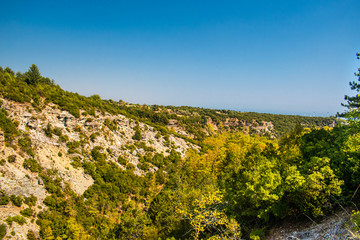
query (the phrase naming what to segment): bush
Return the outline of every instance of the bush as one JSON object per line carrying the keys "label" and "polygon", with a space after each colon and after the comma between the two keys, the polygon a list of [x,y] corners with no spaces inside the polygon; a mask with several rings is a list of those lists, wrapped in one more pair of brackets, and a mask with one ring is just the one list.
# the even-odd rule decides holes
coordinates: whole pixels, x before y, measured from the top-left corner
{"label": "bush", "polygon": [[75,153],[77,148],[80,146],[80,142],[78,141],[74,141],[76,142],[69,142],[65,145],[68,147],[68,153],[70,154]]}
{"label": "bush", "polygon": [[60,141],[66,143],[69,139],[70,138],[66,135],[60,135],[59,138]]}
{"label": "bush", "polygon": [[119,156],[118,159],[118,163],[124,166],[126,166],[127,162],[122,156]]}
{"label": "bush", "polygon": [[72,160],[71,165],[75,168],[77,169],[82,166],[81,159],[77,156],[75,157],[73,157]]}
{"label": "bush", "polygon": [[22,207],[21,206],[23,202],[23,198],[19,195],[20,196],[12,195],[10,197],[11,202],[16,206],[18,207]]}
{"label": "bush", "polygon": [[20,211],[20,214],[26,217],[31,217],[33,215],[34,211],[30,208],[26,208],[26,209]]}
{"label": "bush", "polygon": [[58,127],[54,127],[56,128],[52,129],[52,133],[60,137],[62,134],[62,129]]}
{"label": "bush", "polygon": [[106,154],[101,153],[100,150],[102,150],[102,148],[97,146],[96,148],[95,146],[91,152],[91,155],[94,160],[97,161],[102,161],[106,160]]}
{"label": "bush", "polygon": [[90,135],[90,139],[93,143],[97,137],[97,136],[101,135],[97,132],[95,133],[93,133]]}
{"label": "bush", "polygon": [[43,169],[39,163],[34,159],[28,159],[24,160],[23,166],[25,169],[29,169],[32,172],[38,172],[38,173],[42,171]]}
{"label": "bush", "polygon": [[32,147],[32,143],[30,137],[27,135],[26,135],[22,138],[18,139],[18,143],[22,151],[23,151],[32,156],[34,156],[34,153]]}
{"label": "bush", "polygon": [[36,205],[37,197],[33,196],[32,194],[30,197],[25,197],[24,203],[31,207],[35,206]]}
{"label": "bush", "polygon": [[2,240],[5,236],[7,232],[7,228],[5,224],[1,224],[0,227],[0,240]]}
{"label": "bush", "polygon": [[0,129],[2,129],[3,130],[6,143],[11,145],[13,141],[15,136],[19,135],[19,132],[17,128],[17,124],[14,122],[9,118],[8,119],[8,114],[5,109],[0,109]]}
{"label": "bush", "polygon": [[10,225],[12,225],[12,222],[15,222],[19,224],[20,225],[22,225],[26,223],[26,219],[22,216],[18,215],[17,216],[11,217],[9,216],[6,220],[6,222]]}
{"label": "bush", "polygon": [[137,140],[141,140],[141,131],[139,126],[138,125],[134,127],[135,131],[135,133],[132,138],[132,139]]}
{"label": "bush", "polygon": [[46,136],[50,138],[51,138],[53,133],[52,132],[51,125],[52,124],[48,123],[46,128],[44,130]]}
{"label": "bush", "polygon": [[7,205],[9,203],[10,199],[7,195],[3,194],[5,195],[0,196],[0,205]]}

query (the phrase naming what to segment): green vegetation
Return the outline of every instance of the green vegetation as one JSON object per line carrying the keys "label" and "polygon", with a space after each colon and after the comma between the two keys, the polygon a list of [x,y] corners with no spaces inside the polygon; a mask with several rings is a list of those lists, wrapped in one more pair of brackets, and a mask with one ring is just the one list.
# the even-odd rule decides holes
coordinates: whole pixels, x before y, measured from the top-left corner
{"label": "green vegetation", "polygon": [[22,196],[11,195],[10,198],[10,199],[13,204],[14,205],[18,207],[22,207],[21,206],[23,202],[23,200]]}
{"label": "green vegetation", "polygon": [[30,230],[29,230],[27,234],[27,240],[36,240],[37,239],[34,232]]}
{"label": "green vegetation", "polygon": [[40,164],[34,159],[30,158],[31,159],[25,159],[23,163],[23,167],[26,169],[28,169],[32,172],[41,172],[42,170],[42,168]]}
{"label": "green vegetation", "polygon": [[26,219],[22,216],[16,215],[18,216],[8,217],[6,220],[7,223],[11,226],[13,222],[15,222],[19,224],[20,225],[22,225],[26,223]]}
{"label": "green vegetation", "polygon": [[17,123],[13,122],[9,117],[8,119],[8,115],[5,109],[1,108],[0,111],[0,128],[4,133],[5,140],[7,145],[12,145],[13,143],[14,138],[19,135],[19,131],[17,129]]}
{"label": "green vegetation", "polygon": [[30,137],[26,134],[25,133],[23,137],[18,139],[18,145],[20,146],[21,150],[25,152],[31,156],[34,156],[34,153],[32,147],[32,143]]}
{"label": "green vegetation", "polygon": [[[82,169],[94,179],[94,183],[79,197],[58,175],[56,170],[43,169],[35,159],[30,138],[26,134],[18,132],[16,125],[1,108],[0,115],[0,127],[4,132],[7,143],[12,144],[17,141],[21,151],[32,156],[24,161],[23,167],[37,174],[42,179],[48,194],[43,203],[48,207],[37,214],[36,222],[40,227],[40,239],[241,239],[262,239],[271,227],[287,219],[320,218],[333,212],[339,205],[358,204],[360,200],[357,192],[360,176],[360,120],[360,98],[346,96],[348,111],[342,115],[348,123],[328,127],[337,121],[333,118],[319,118],[238,112],[187,107],[142,106],[102,100],[98,95],[87,97],[65,91],[48,79],[42,77],[34,64],[27,73],[15,76],[12,71],[0,69],[0,95],[4,98],[19,102],[27,102],[40,109],[51,102],[77,117],[82,113],[90,123],[99,113],[123,114],[136,122],[133,139],[122,150],[144,149],[145,154],[138,154],[139,164],[135,167],[124,154],[114,162],[107,160],[115,151],[96,146],[83,152],[84,141],[94,142],[101,133],[94,133],[90,136],[82,136],[80,140],[71,142],[61,131],[48,124],[43,130],[48,137],[58,136],[67,146],[68,154],[81,153],[83,157],[73,157],[71,165]],[[193,139],[181,136],[190,143],[198,143],[202,151],[190,150],[183,159],[170,140],[170,134],[181,135],[167,128],[170,119],[176,120],[177,125],[193,135]],[[142,132],[138,122],[143,122],[152,126],[159,132],[155,138],[162,138],[169,148],[167,157],[158,153],[141,140]],[[22,216],[9,217],[6,222],[23,224],[27,221],[23,216],[29,217],[33,216],[37,198],[33,196],[23,199],[29,207],[21,211]],[[245,125],[240,121],[257,124],[267,121],[274,123],[275,131],[267,134]],[[21,206],[23,201],[21,196],[1,194],[0,204],[5,205],[11,200],[15,206]],[[117,131],[117,122],[106,118],[102,132]],[[360,84],[353,81],[351,88],[359,92]],[[134,169],[143,170],[144,176],[134,175]],[[359,214],[354,212],[353,221],[358,222]],[[28,232],[28,239],[35,239],[34,233]],[[211,129],[216,125],[218,130]]]}
{"label": "green vegetation", "polygon": [[0,227],[0,240],[4,238],[7,232],[7,229],[5,224],[1,224]]}
{"label": "green vegetation", "polygon": [[[194,136],[194,139],[176,133],[176,135],[194,143],[201,144],[201,142],[206,136],[204,131],[209,127],[207,122],[209,118],[219,127],[223,126],[227,129],[233,130],[237,129],[243,131],[246,127],[242,124],[236,125],[227,125],[227,120],[238,122],[244,122],[251,123],[255,121],[260,124],[264,121],[274,123],[274,135],[281,136],[293,129],[297,122],[307,127],[316,126],[324,126],[332,124],[337,119],[333,118],[310,117],[241,112],[226,110],[218,110],[188,107],[160,106],[156,105],[150,106],[143,105],[127,104],[122,101],[117,102],[110,100],[102,100],[97,94],[90,97],[85,97],[78,94],[65,91],[55,84],[53,80],[50,80],[41,76],[36,65],[32,65],[26,73],[14,75],[12,70],[8,68],[4,70],[0,68],[0,96],[18,102],[27,102],[32,104],[35,108],[40,109],[51,102],[59,106],[60,109],[68,111],[76,117],[80,117],[80,110],[85,111],[82,113],[94,116],[96,111],[102,113],[107,112],[111,114],[121,114],[154,127],[164,135],[171,131],[166,127],[169,123],[169,119],[173,119],[177,121],[178,125]],[[10,122],[2,123],[2,118],[6,118],[6,113],[0,114],[0,128],[7,127],[5,131],[8,139],[17,134],[16,125],[11,124]],[[66,142],[61,133],[56,133],[52,131],[51,126],[47,126],[44,130],[47,136],[51,136],[55,134],[61,137],[61,141]],[[111,131],[117,130],[117,122],[106,119],[104,123]],[[139,137],[139,131],[134,136],[137,140]],[[249,129],[250,133],[254,132],[254,129]],[[88,118],[90,122],[92,118]]]}
{"label": "green vegetation", "polygon": [[33,215],[34,211],[30,208],[26,208],[26,209],[20,211],[20,214],[26,217],[31,217]]}
{"label": "green vegetation", "polygon": [[135,132],[132,138],[132,139],[137,140],[139,140],[137,141],[141,140],[141,131],[139,126],[138,125],[134,127]]}
{"label": "green vegetation", "polygon": [[29,197],[25,197],[24,203],[28,205],[30,207],[34,207],[36,205],[37,197],[36,197],[32,195]]}
{"label": "green vegetation", "polygon": [[0,198],[0,205],[7,205],[8,204],[10,200],[9,196],[5,195],[7,194],[1,193]]}

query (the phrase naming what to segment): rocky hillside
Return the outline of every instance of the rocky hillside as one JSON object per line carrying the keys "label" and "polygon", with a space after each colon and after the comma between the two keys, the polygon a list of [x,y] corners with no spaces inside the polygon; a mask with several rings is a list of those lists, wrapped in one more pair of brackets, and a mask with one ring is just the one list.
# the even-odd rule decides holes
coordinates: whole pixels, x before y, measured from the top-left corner
{"label": "rocky hillside", "polygon": [[[90,175],[86,174],[81,166],[87,160],[91,158],[91,154],[94,149],[106,155],[108,161],[116,163],[120,168],[125,169],[131,167],[136,175],[143,176],[148,172],[156,172],[159,168],[150,162],[144,161],[144,156],[159,154],[166,157],[172,150],[178,152],[183,158],[188,148],[199,149],[199,147],[173,135],[163,136],[153,127],[121,115],[112,115],[106,112],[96,112],[95,117],[83,114],[78,119],[66,111],[60,110],[55,104],[49,104],[40,111],[36,111],[31,104],[17,102],[1,99],[2,103],[1,108],[7,111],[9,119],[17,123],[17,127],[22,136],[26,136],[32,147],[33,153],[30,154],[17,146],[7,146],[4,137],[4,133],[0,132],[1,137],[0,142],[2,164],[0,168],[2,175],[0,179],[0,188],[3,194],[21,196],[25,198],[35,196],[37,200],[34,209],[42,209],[47,207],[43,203],[45,197],[49,195],[39,174],[31,171],[26,165],[26,160],[30,158],[38,163],[44,171],[54,171],[61,180],[61,184],[67,184],[77,195],[82,195],[87,188],[93,184],[94,180]],[[9,224],[5,221],[8,217],[21,216],[20,212],[28,207],[25,203],[20,208],[11,203],[0,207],[0,213],[3,224],[7,224],[8,237],[14,230],[15,234],[12,238],[25,240],[28,230],[39,231],[38,227],[33,220],[37,211],[28,219],[25,224],[20,226],[16,223]]]}
{"label": "rocky hillside", "polygon": [[[36,79],[29,80],[29,74],[14,74],[10,68],[0,69],[0,239],[157,239],[163,236],[182,236],[184,229],[189,229],[189,223],[183,222],[180,217],[186,213],[179,210],[183,204],[179,199],[183,198],[194,208],[194,196],[202,197],[201,191],[217,194],[212,188],[215,182],[214,174],[221,180],[221,165],[228,160],[225,156],[235,149],[219,150],[231,146],[232,141],[248,142],[243,149],[237,151],[262,152],[268,144],[270,150],[264,156],[270,156],[276,147],[275,139],[285,134],[296,125],[306,127],[333,127],[337,121],[333,118],[311,118],[307,117],[249,113],[188,107],[134,105],[121,101],[103,100],[97,95],[86,97],[63,90],[50,79],[42,77],[38,74]],[[220,215],[222,224],[227,223],[229,228],[234,230],[234,239],[238,239],[240,235],[236,221],[224,220],[226,215]],[[185,190],[195,182],[202,190],[198,192]],[[212,204],[218,204],[217,195],[211,197]],[[228,166],[227,171],[236,168]]]}

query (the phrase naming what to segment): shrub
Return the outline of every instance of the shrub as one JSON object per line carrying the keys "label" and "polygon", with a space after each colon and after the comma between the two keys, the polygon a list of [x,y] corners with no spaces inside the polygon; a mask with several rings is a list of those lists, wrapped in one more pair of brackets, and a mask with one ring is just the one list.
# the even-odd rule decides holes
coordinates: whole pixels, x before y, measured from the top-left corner
{"label": "shrub", "polygon": [[92,151],[91,150],[91,155],[94,160],[97,161],[102,161],[106,160],[106,154],[101,153],[101,152],[99,151],[103,149],[100,147],[94,147]]}
{"label": "shrub", "polygon": [[118,163],[124,166],[126,166],[127,162],[122,156],[119,156],[118,159]]}
{"label": "shrub", "polygon": [[138,128],[135,132],[135,133],[132,138],[132,139],[137,140],[141,140],[141,132]]}
{"label": "shrub", "polygon": [[78,141],[74,141],[76,142],[69,142],[65,145],[68,147],[68,153],[70,154],[75,153],[77,148],[80,146],[80,142]]}
{"label": "shrub", "polygon": [[19,132],[17,128],[17,123],[8,118],[8,114],[5,109],[0,109],[0,129],[2,129],[4,133],[5,140],[7,144],[12,144],[12,140],[13,141],[15,136],[19,135]]}
{"label": "shrub", "polygon": [[10,199],[7,195],[3,194],[5,195],[0,196],[0,205],[7,205],[9,203]]}
{"label": "shrub", "polygon": [[0,227],[0,240],[2,240],[5,236],[7,232],[7,228],[5,224],[1,224]]}
{"label": "shrub", "polygon": [[70,138],[66,135],[60,135],[59,138],[60,141],[66,143],[69,139]]}
{"label": "shrub", "polygon": [[29,169],[32,172],[38,172],[38,173],[42,171],[43,169],[39,163],[34,159],[28,159],[24,160],[23,166],[25,169]]}
{"label": "shrub", "polygon": [[93,133],[90,135],[90,139],[93,143],[97,137],[97,136],[101,135],[97,132],[95,133]]}
{"label": "shrub", "polygon": [[46,136],[51,138],[53,133],[52,132],[51,125],[52,124],[48,123],[46,128],[44,130]]}
{"label": "shrub", "polygon": [[6,220],[6,222],[10,225],[12,225],[12,222],[15,222],[19,224],[20,225],[22,225],[26,223],[26,219],[23,216],[17,215],[13,217],[11,217],[9,216]]}
{"label": "shrub", "polygon": [[26,208],[26,209],[20,211],[20,214],[26,217],[31,217],[33,215],[34,211],[30,208]]}
{"label": "shrub", "polygon": [[35,206],[36,205],[37,197],[32,195],[29,197],[25,197],[24,203],[31,207]]}
{"label": "shrub", "polygon": [[52,133],[60,137],[62,134],[62,129],[58,127],[54,127],[56,128],[52,129]]}
{"label": "shrub", "polygon": [[73,157],[72,160],[71,164],[73,167],[77,169],[82,166],[81,161],[81,159],[77,156],[75,157]]}
{"label": "shrub", "polygon": [[20,196],[12,195],[10,197],[11,202],[16,206],[19,207],[21,207],[23,200],[23,198],[19,195]]}
{"label": "shrub", "polygon": [[18,139],[18,143],[22,151],[23,151],[32,156],[34,156],[34,153],[32,147],[32,143],[30,137],[27,135],[26,135],[22,138]]}

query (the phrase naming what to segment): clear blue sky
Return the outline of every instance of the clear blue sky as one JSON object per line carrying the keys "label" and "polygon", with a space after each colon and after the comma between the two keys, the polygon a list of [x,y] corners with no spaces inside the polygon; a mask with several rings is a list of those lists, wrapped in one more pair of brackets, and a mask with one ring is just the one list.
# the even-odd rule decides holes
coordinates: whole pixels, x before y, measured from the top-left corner
{"label": "clear blue sky", "polygon": [[42,74],[55,80],[64,89],[88,96],[98,94],[103,98],[143,104],[182,105],[237,110],[292,114],[321,115],[333,114],[344,109],[340,105],[345,94],[352,94],[347,83],[356,79],[353,74],[360,65],[354,54],[360,50],[360,0],[328,0],[240,1],[185,0],[177,1],[170,0],[164,1],[14,1],[1,1],[0,27],[0,67],[10,66],[14,71],[26,71],[32,63],[38,65]]}

